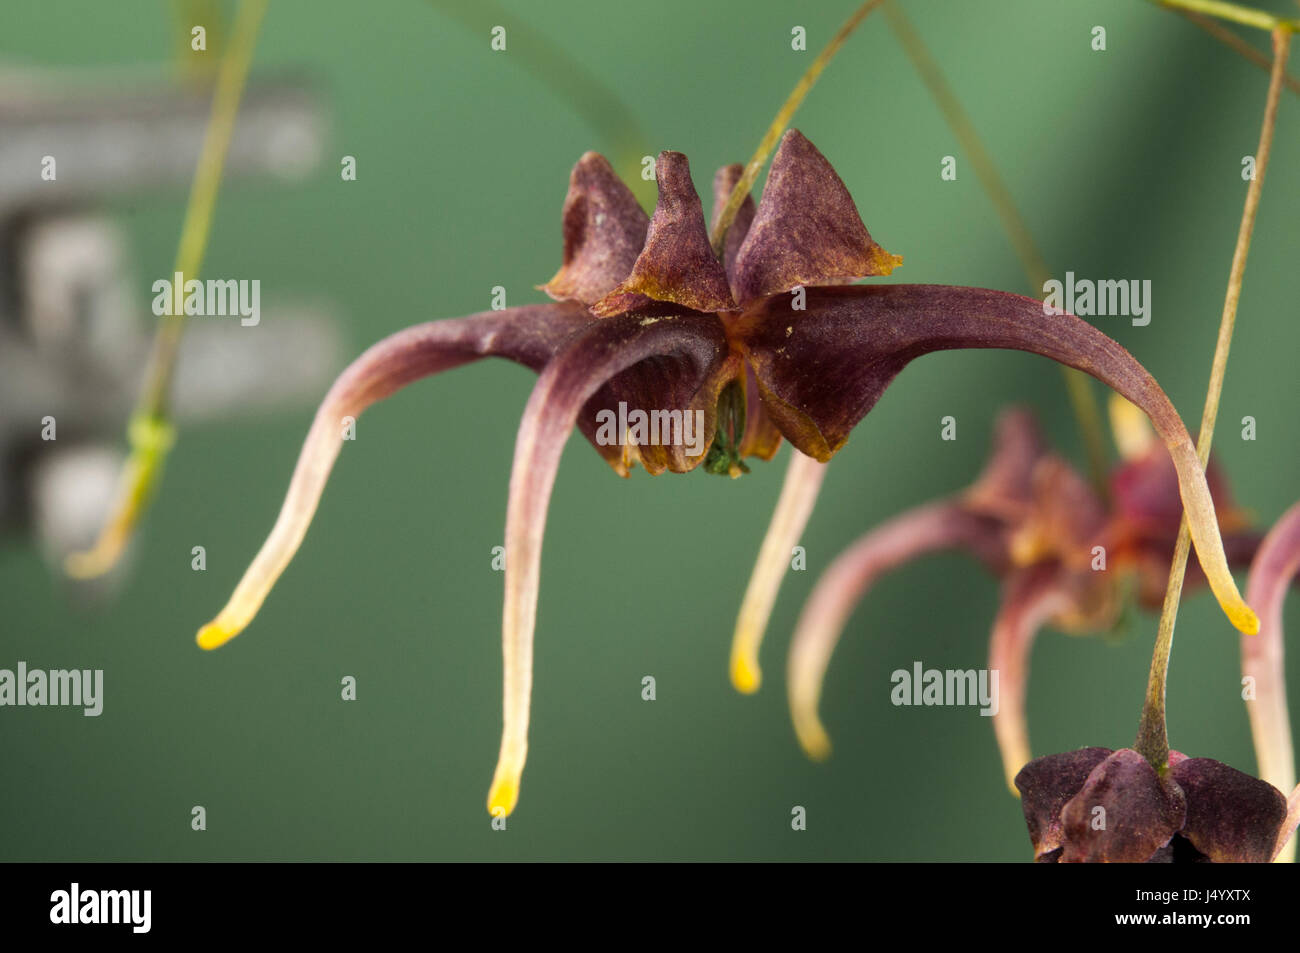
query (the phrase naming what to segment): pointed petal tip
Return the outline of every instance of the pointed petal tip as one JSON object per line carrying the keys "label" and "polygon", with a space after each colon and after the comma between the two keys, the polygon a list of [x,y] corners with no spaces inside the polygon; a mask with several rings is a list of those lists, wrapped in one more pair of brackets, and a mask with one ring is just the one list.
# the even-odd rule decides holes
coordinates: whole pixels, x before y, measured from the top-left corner
{"label": "pointed petal tip", "polygon": [[199,647],[209,651],[220,647],[235,637],[243,630],[244,626],[223,622],[219,618],[203,626],[196,635],[196,642]]}
{"label": "pointed petal tip", "polygon": [[815,762],[824,762],[830,758],[832,751],[831,741],[826,731],[815,714],[809,719],[801,719],[796,721],[795,729],[800,746],[808,758]]}
{"label": "pointed petal tip", "polygon": [[773,160],[756,214],[734,263],[733,291],[740,306],[802,286],[831,285],[862,277],[888,275],[903,259],[884,250],[871,237],[845,184],[822,153],[797,130],[787,130]]}
{"label": "pointed petal tip", "polygon": [[593,304],[592,309],[598,316],[607,317],[643,306],[651,301],[669,302],[702,312],[716,312],[735,308],[724,265],[713,254],[704,220],[702,204],[694,187],[687,157],[682,153],[666,150],[660,153],[655,165],[658,200],[641,248],[630,271],[616,287]]}
{"label": "pointed petal tip", "polygon": [[[730,673],[731,682],[736,691],[742,694],[751,695],[756,693],[760,688],[762,679],[761,670],[756,660],[743,655],[738,655],[733,658]],[[741,638],[738,633],[737,640]]]}
{"label": "pointed petal tip", "polygon": [[1243,601],[1235,603],[1224,604],[1223,608],[1229,619],[1236,628],[1245,635],[1258,635],[1260,628],[1260,622],[1256,613]]}
{"label": "pointed petal tip", "polygon": [[589,305],[606,295],[628,275],[645,241],[649,219],[629,188],[618,176],[606,158],[595,151],[585,152],[573,168],[562,214],[563,253],[562,265],[550,281],[537,287],[558,301],[573,300]]}
{"label": "pointed petal tip", "polygon": [[512,813],[518,801],[520,784],[518,775],[501,777],[502,770],[498,768],[498,776],[494,779],[489,792],[487,802],[487,809],[489,814],[494,817],[505,817]]}

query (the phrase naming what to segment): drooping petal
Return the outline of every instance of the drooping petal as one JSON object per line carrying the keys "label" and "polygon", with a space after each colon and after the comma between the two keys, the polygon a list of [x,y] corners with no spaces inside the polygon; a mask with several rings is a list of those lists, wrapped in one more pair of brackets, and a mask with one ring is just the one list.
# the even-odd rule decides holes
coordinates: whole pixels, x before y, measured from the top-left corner
{"label": "drooping petal", "polygon": [[[1169,455],[1157,444],[1142,456],[1126,461],[1111,473],[1109,481],[1115,508],[1134,533],[1144,538],[1167,541],[1171,553],[1176,538],[1183,509],[1179,494],[1179,478]],[[1212,498],[1218,515],[1221,532],[1225,534],[1241,530],[1249,524],[1246,514],[1236,506],[1226,480],[1215,458],[1211,456],[1205,471]]]}
{"label": "drooping petal", "polygon": [[1257,631],[1259,621],[1241,597],[1229,570],[1207,481],[1192,441],[1170,401],[1150,374],[1119,344],[1075,316],[1046,310],[1040,301],[1009,293],[949,286],[887,285],[807,289],[807,310],[794,321],[784,301],[771,302],[746,314],[736,330],[753,366],[768,413],[787,438],[804,453],[824,461],[843,445],[853,427],[872,407],[899,371],[916,357],[941,349],[996,348],[1034,352],[1092,375],[1144,410],[1172,456],[1197,555],[1218,601],[1235,626],[1248,634]]}
{"label": "drooping petal", "polygon": [[688,406],[671,408],[689,412],[715,403],[717,370],[726,362],[727,344],[720,320],[712,316],[689,314],[646,322],[642,315],[627,314],[594,323],[571,339],[543,370],[524,411],[516,443],[507,510],[505,552],[506,559],[503,622],[504,691],[502,740],[498,763],[488,797],[488,811],[494,814],[509,814],[516,804],[526,755],[534,636],[540,576],[541,549],[549,501],[566,439],[586,402],[609,380],[639,362],[653,360],[677,363],[683,377],[698,383],[701,392]]}
{"label": "drooping petal", "polygon": [[1061,862],[1124,862],[1131,863],[1148,861],[1160,849],[1166,846],[1183,827],[1188,808],[1186,798],[1178,785],[1161,779],[1147,760],[1133,749],[1119,749],[1095,767],[1078,793],[1060,811],[1065,844]]}
{"label": "drooping petal", "polygon": [[1073,593],[1063,581],[1058,566],[1044,563],[1018,571],[1008,578],[1003,590],[1001,605],[995,620],[990,640],[988,669],[998,672],[996,709],[992,719],[1007,784],[1013,794],[1017,793],[1016,776],[1032,758],[1025,709],[1030,655],[1038,632],[1053,616],[1071,610],[1074,605]]}
{"label": "drooping petal", "polygon": [[1187,811],[1181,833],[1200,852],[1216,863],[1241,862],[1268,863],[1273,857],[1279,831],[1287,815],[1286,797],[1273,786],[1222,763],[1208,758],[1188,758],[1171,766],[1170,775],[1186,795]]}
{"label": "drooping petal", "polygon": [[730,669],[731,683],[740,692],[748,694],[758,691],[761,681],[761,670],[758,658],[761,642],[782,581],[790,564],[793,547],[798,544],[814,506],[824,478],[825,465],[792,449],[791,459],[779,499],[742,601],[733,638]]}
{"label": "drooping petal", "polygon": [[958,501],[938,501],[904,512],[859,538],[853,545],[838,556],[819,579],[798,620],[789,655],[787,685],[793,723],[801,746],[810,757],[821,760],[830,754],[830,741],[817,712],[828,661],[854,608],[878,577],[926,553],[955,548],[967,548],[982,556],[999,547],[999,523],[993,518],[972,513]]}
{"label": "drooping petal", "polygon": [[[736,257],[754,219],[756,208],[752,194],[745,197],[726,235],[723,251],[723,260],[729,283],[734,281],[734,266]],[[710,221],[710,231],[715,228],[727,201],[743,173],[744,165],[737,163],[719,168],[713,180],[713,206]]]}
{"label": "drooping petal", "polygon": [[[1163,603],[1175,539],[1134,538],[1121,532],[1129,527],[1117,522],[1112,524],[1111,531],[1121,533],[1115,540],[1114,551],[1131,561],[1136,571],[1137,589],[1137,601],[1146,608],[1158,609]],[[1263,536],[1255,531],[1223,533],[1222,539],[1228,566],[1235,570],[1244,570],[1249,567],[1260,545]],[[1205,575],[1199,563],[1191,562],[1187,567],[1183,590],[1188,595],[1206,584]],[[1248,597],[1247,603],[1253,605]]]}
{"label": "drooping petal", "polygon": [[1048,755],[1029,762],[1014,779],[1021,796],[1022,807],[1037,862],[1049,862],[1057,859],[1065,841],[1060,812],[1077,795],[1093,770],[1113,753],[1110,748],[1090,747],[1070,752]]}
{"label": "drooping petal", "polygon": [[319,408],[299,456],[284,503],[272,531],[219,615],[198,632],[198,644],[205,649],[215,649],[240,633],[249,624],[303,539],[342,444],[348,416],[355,419],[365,408],[416,380],[488,356],[501,356],[540,371],[563,340],[594,319],[578,304],[551,304],[520,307],[413,326],[383,339],[358,357],[336,380]]}
{"label": "drooping petal", "polygon": [[[1290,583],[1300,571],[1300,503],[1296,503],[1276,522],[1261,544],[1251,568],[1247,590],[1247,599],[1261,614],[1261,627],[1258,635],[1241,639],[1242,675],[1253,680],[1254,696],[1246,704],[1251,726],[1260,778],[1282,791],[1289,792],[1296,786],[1294,751],[1287,701],[1283,630],[1283,604]],[[1289,844],[1286,860],[1294,860],[1295,844]]]}
{"label": "drooping petal", "polygon": [[786,132],[771,167],[758,210],[732,267],[734,293],[741,307],[768,296],[803,286],[835,284],[854,278],[889,274],[903,259],[885,251],[872,240],[845,185],[825,157],[800,133],[793,129]]}
{"label": "drooping petal", "polygon": [[590,306],[607,294],[629,275],[645,243],[649,220],[631,191],[618,177],[606,159],[595,152],[587,152],[574,167],[562,212],[564,248],[561,269],[542,289],[557,300],[575,300]]}
{"label": "drooping petal", "polygon": [[713,254],[703,216],[702,206],[691,179],[688,160],[684,154],[666,151],[660,154],[656,163],[656,179],[659,190],[658,203],[651,219],[645,244],[630,273],[621,284],[591,307],[595,314],[609,316],[644,307],[653,301],[666,302],[702,312],[713,312],[735,309],[723,264]]}

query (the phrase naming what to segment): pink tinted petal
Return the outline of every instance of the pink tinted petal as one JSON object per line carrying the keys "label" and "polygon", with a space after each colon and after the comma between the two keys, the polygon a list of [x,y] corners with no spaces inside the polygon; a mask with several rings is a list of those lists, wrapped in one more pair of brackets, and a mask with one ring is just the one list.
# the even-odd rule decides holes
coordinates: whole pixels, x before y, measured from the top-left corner
{"label": "pink tinted petal", "polygon": [[[1246,702],[1254,740],[1260,778],[1286,793],[1296,786],[1294,752],[1287,701],[1283,629],[1283,605],[1290,583],[1300,570],[1300,503],[1296,503],[1274,524],[1257,551],[1249,576],[1247,599],[1261,615],[1261,627],[1258,635],[1241,637],[1242,674],[1254,680],[1255,698]],[[1295,848],[1291,844],[1287,852],[1293,860]]]}
{"label": "pink tinted petal", "polygon": [[868,532],[837,557],[819,579],[798,620],[789,656],[787,684],[793,723],[801,745],[809,756],[820,760],[830,753],[830,741],[817,711],[829,659],[855,606],[880,576],[924,554],[954,548],[980,550],[999,534],[997,521],[971,513],[956,501],[939,501],[910,510]]}
{"label": "pink tinted petal", "polygon": [[343,441],[346,417],[357,418],[365,408],[414,381],[487,356],[502,356],[538,371],[568,336],[595,320],[578,304],[552,304],[520,307],[418,325],[393,334],[364,352],[340,375],[320,405],[299,456],[284,503],[272,531],[220,614],[198,632],[198,644],[205,649],[215,649],[237,635],[248,625],[303,540]]}
{"label": "pink tinted petal", "polygon": [[1017,774],[1032,759],[1025,710],[1029,665],[1033,644],[1042,626],[1055,616],[1074,608],[1073,593],[1063,584],[1059,569],[1054,565],[1038,565],[1017,572],[1008,578],[1003,590],[1002,603],[994,623],[990,641],[988,669],[998,672],[996,712],[991,716],[1008,786],[1015,795]]}
{"label": "pink tinted petal", "polygon": [[992,452],[978,478],[965,493],[965,502],[969,508],[1010,521],[1021,519],[1032,500],[1034,471],[1038,462],[1048,451],[1033,415],[1023,408],[1012,408],[1000,412],[995,425]]}
{"label": "pink tinted petal", "polygon": [[[594,323],[575,337],[543,370],[525,409],[516,444],[507,508],[505,590],[502,633],[504,665],[503,731],[499,758],[488,798],[489,813],[508,815],[515,805],[526,758],[534,637],[540,577],[541,549],[550,497],[564,446],[583,406],[607,381],[641,361],[654,359],[679,365],[684,375],[704,387],[727,357],[727,345],[720,321],[705,315],[666,316],[648,323],[643,316],[629,314]],[[690,412],[695,406],[676,408]]]}

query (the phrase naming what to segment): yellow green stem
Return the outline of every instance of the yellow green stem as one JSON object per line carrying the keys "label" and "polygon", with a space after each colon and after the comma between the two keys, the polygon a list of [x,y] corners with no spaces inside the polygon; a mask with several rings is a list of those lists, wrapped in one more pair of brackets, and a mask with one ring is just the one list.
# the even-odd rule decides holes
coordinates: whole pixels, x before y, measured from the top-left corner
{"label": "yellow green stem", "polygon": [[[1280,27],[1273,32],[1274,58],[1256,160],[1256,175],[1248,189],[1233,257],[1196,449],[1203,467],[1208,462],[1249,249],[1270,153],[1289,48],[1291,29]],[[1169,751],[1166,717],[1166,685],[1176,617],[1181,596],[1190,544],[1188,520],[1184,515],[1177,540],[1150,670],[1148,687],[1135,747],[1160,772],[1167,770]]]}
{"label": "yellow green stem", "polygon": [[[1271,62],[1270,58],[1215,20],[1202,14],[1190,10],[1176,9],[1176,12],[1214,38],[1234,51],[1265,72],[1271,72]],[[1300,80],[1288,72],[1283,78],[1283,82],[1292,93],[1300,94]]]}
{"label": "yellow green stem", "polygon": [[[131,451],[120,476],[118,495],[92,549],[68,555],[64,569],[72,576],[85,579],[109,572],[120,558],[160,480],[165,459],[175,439],[169,418],[168,400],[184,323],[184,315],[165,315],[155,335],[142,394],[130,421],[128,435]],[[241,0],[235,19],[232,38],[217,75],[211,111],[188,200],[173,272],[182,282],[197,278],[205,255],[221,176],[258,34],[269,0]]]}
{"label": "yellow green stem", "polygon": [[1186,10],[1271,32],[1280,29],[1292,31],[1300,28],[1300,20],[1277,17],[1264,11],[1220,0],[1149,0],[1157,5],[1178,10]]}
{"label": "yellow green stem", "polygon": [[801,104],[826,67],[856,28],[883,0],[867,0],[850,16],[815,59],[800,79],[776,115],[731,193],[714,226],[710,238],[715,254],[721,256],[725,236],[744,200],[750,193],[759,173]]}

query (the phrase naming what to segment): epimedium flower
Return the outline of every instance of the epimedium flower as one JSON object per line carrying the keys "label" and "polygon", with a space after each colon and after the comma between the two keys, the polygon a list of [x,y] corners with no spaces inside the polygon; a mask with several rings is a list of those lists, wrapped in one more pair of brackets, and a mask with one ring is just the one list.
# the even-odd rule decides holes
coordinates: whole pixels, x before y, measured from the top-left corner
{"label": "epimedium flower", "polygon": [[[1031,757],[1025,707],[1030,654],[1039,629],[1046,623],[1073,634],[1107,631],[1118,622],[1129,592],[1146,608],[1159,608],[1182,512],[1177,475],[1170,459],[1131,403],[1112,399],[1112,420],[1123,459],[1110,474],[1108,504],[1064,459],[1050,452],[1030,412],[1020,409],[1005,410],[996,422],[992,453],[977,480],[963,492],[907,510],[861,536],[829,565],[817,582],[797,622],[788,661],[788,697],[796,735],[808,755],[819,760],[829,755],[830,741],[818,713],[823,682],[831,656],[856,605],[883,574],[932,552],[955,550],[971,553],[1002,582],[1001,601],[990,635],[988,669],[999,671],[999,705],[992,719],[1008,787]],[[1230,565],[1245,567],[1259,544],[1259,537],[1248,530],[1213,459],[1206,471]],[[1205,577],[1192,574],[1189,587]]]}
{"label": "epimedium flower", "polygon": [[1276,787],[1210,758],[1191,758],[1171,750],[1166,770],[1160,773],[1135,749],[1089,748],[1041,757],[1024,766],[1015,779],[1037,862],[1267,862],[1275,859],[1295,832],[1296,816],[1288,813],[1287,800]]}
{"label": "epimedium flower", "polygon": [[[933,350],[1003,347],[1037,353],[1085,371],[1128,398],[1148,415],[1172,457],[1200,561],[1230,620],[1247,632],[1258,623],[1232,582],[1204,473],[1183,423],[1156,381],[1117,343],[1071,314],[1047,314],[1038,300],[1002,292],[941,285],[849,285],[856,278],[888,275],[901,261],[873,241],[841,179],[819,150],[793,129],[781,141],[758,206],[746,195],[718,257],[714,255],[685,155],[664,151],[656,161],[657,207],[649,219],[601,156],[587,152],[574,167],[563,209],[563,266],[543,288],[556,301],[416,325],[378,342],[342,373],[316,413],[273,530],[221,612],[198,632],[198,645],[209,650],[225,644],[248,625],[302,541],[341,445],[341,421],[415,380],[491,355],[521,363],[539,374],[519,427],[508,492],[505,545],[503,736],[488,800],[489,812],[509,813],[516,804],[526,751],[541,548],[549,499],[564,444],[575,424],[616,472],[625,476],[638,461],[651,474],[704,469],[737,476],[750,456],[770,460],[785,437],[813,468],[832,456],[906,363]],[[597,423],[622,402],[629,407],[703,414],[706,451],[691,455],[684,446],[596,441]],[[741,166],[729,166],[714,177],[715,219],[741,177]]]}

